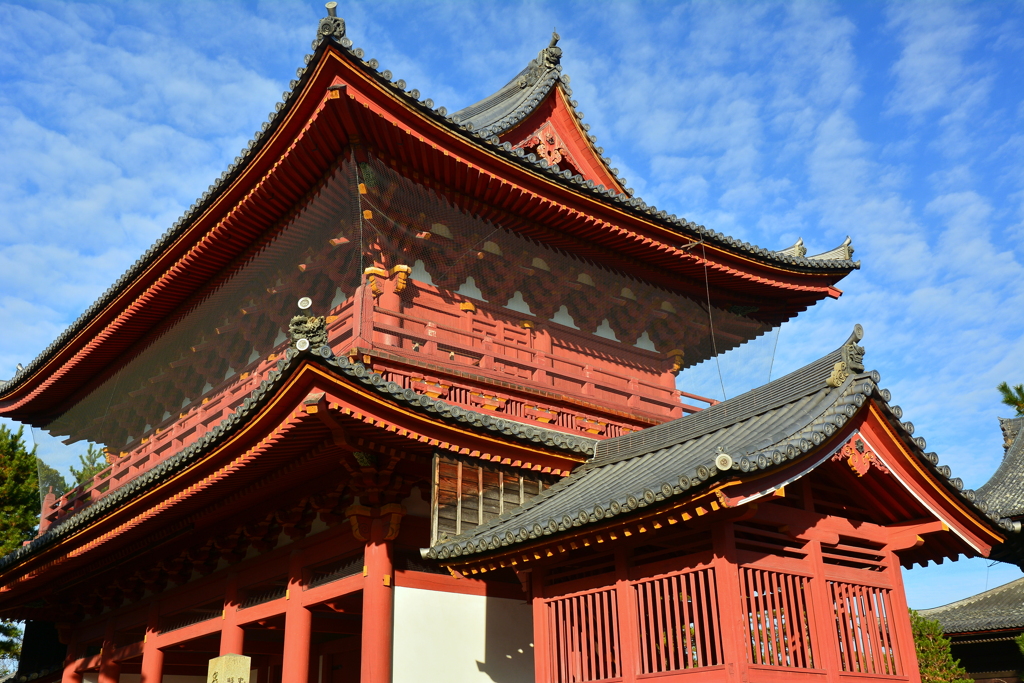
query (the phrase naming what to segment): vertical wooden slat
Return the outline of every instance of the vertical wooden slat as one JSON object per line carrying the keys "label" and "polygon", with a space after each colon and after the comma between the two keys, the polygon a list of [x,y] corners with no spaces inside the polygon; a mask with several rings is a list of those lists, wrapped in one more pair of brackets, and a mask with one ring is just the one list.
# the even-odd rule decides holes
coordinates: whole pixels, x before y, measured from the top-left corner
{"label": "vertical wooden slat", "polygon": [[779,596],[782,619],[780,626],[780,631],[784,640],[787,661],[786,665],[792,667],[803,667],[798,650],[797,639],[794,632],[793,615],[793,610],[790,597],[793,592],[794,576],[779,573],[777,580],[779,587]]}
{"label": "vertical wooden slat", "polygon": [[787,666],[787,658],[786,645],[782,631],[782,625],[783,617],[780,602],[778,585],[778,574],[774,572],[766,572],[765,578],[767,586],[767,594],[769,609],[771,617],[769,621],[771,628],[772,645],[775,653],[774,662],[776,666]]}
{"label": "vertical wooden slat", "polygon": [[718,607],[717,597],[720,584],[720,577],[714,569],[709,569],[705,571],[710,589],[712,614],[716,615],[711,624],[709,638],[713,638],[714,646],[712,662],[718,666],[725,663],[721,616]]}
{"label": "vertical wooden slat", "polygon": [[684,650],[687,669],[696,666],[697,652],[697,641],[696,636],[693,632],[693,610],[691,605],[692,593],[690,586],[693,574],[684,574],[678,578],[679,600],[681,608],[680,613],[680,633],[685,645]]}
{"label": "vertical wooden slat", "polygon": [[[718,599],[718,593],[715,588],[712,578],[716,576],[712,570],[696,572],[699,587],[698,594],[701,607],[700,613],[702,618],[701,623],[702,628],[697,629],[698,637],[701,641],[707,642],[707,638],[711,631],[711,619],[715,618],[713,623],[719,623],[721,617],[720,606]],[[713,652],[708,650],[704,656],[702,666],[725,663],[713,657]]]}
{"label": "vertical wooden slat", "polygon": [[864,636],[863,619],[863,606],[861,603],[861,592],[860,588],[851,584],[846,584],[845,588],[850,597],[853,609],[853,631],[857,646],[858,657],[857,661],[860,673],[868,673],[865,648],[866,645]]}
{"label": "vertical wooden slat", "polygon": [[589,661],[590,676],[592,680],[598,680],[604,677],[601,671],[601,661],[599,652],[596,646],[596,607],[597,593],[590,593],[585,596],[585,600],[587,620],[584,630],[586,637],[586,656]]}
{"label": "vertical wooden slat", "polygon": [[787,634],[790,640],[789,647],[794,666],[802,668],[808,668],[803,636],[803,618],[797,602],[801,584],[801,576],[786,576],[785,580],[787,588],[785,594],[787,614]]}
{"label": "vertical wooden slat", "polygon": [[460,460],[457,464],[456,491],[456,535],[462,534],[462,506],[463,488],[462,484],[463,474],[463,464]]}
{"label": "vertical wooden slat", "polygon": [[613,606],[612,597],[608,591],[601,591],[601,617],[600,621],[601,633],[601,641],[604,665],[604,670],[608,678],[613,676],[612,671],[614,659],[612,647],[611,616],[611,610]]}
{"label": "vertical wooden slat", "polygon": [[893,633],[894,625],[889,619],[894,613],[893,606],[893,596],[891,591],[885,591],[886,629],[891,657],[893,664],[893,671],[894,675],[904,675],[904,667],[902,659],[902,654],[897,644],[896,634]]}
{"label": "vertical wooden slat", "polygon": [[597,592],[592,596],[593,603],[591,629],[592,633],[593,652],[596,664],[595,668],[598,674],[599,678],[606,678],[605,669],[607,660],[604,643],[603,625],[604,607],[603,592]]}
{"label": "vertical wooden slat", "polygon": [[839,621],[843,630],[843,639],[846,658],[846,670],[852,672],[856,672],[857,661],[856,644],[852,636],[852,620],[851,607],[848,597],[842,585],[834,582],[832,585],[836,595],[836,601],[839,606],[839,613],[841,617]]}
{"label": "vertical wooden slat", "polygon": [[645,582],[642,586],[638,604],[638,611],[641,616],[640,625],[641,660],[642,669],[643,673],[650,673],[654,671],[656,655],[653,651],[653,624],[652,619],[653,611],[651,603],[650,582]]}
{"label": "vertical wooden slat", "polygon": [[484,521],[484,472],[482,467],[477,467],[478,479],[478,505],[477,526],[481,526]]}
{"label": "vertical wooden slat", "polygon": [[766,572],[765,577],[768,593],[767,593],[770,616],[769,623],[771,627],[771,639],[775,654],[773,662],[777,666],[787,666],[787,659],[786,644],[783,637],[782,626],[783,616],[780,604],[780,599],[778,585],[778,574],[774,572]]}
{"label": "vertical wooden slat", "polygon": [[682,628],[682,623],[681,614],[685,604],[685,600],[680,600],[680,592],[681,576],[673,576],[670,580],[670,585],[671,603],[673,606],[673,625],[675,629],[675,639],[676,661],[679,669],[684,669],[689,668],[689,661],[686,648],[683,639],[685,634]]}
{"label": "vertical wooden slat", "polygon": [[877,619],[878,611],[876,602],[878,594],[878,589],[870,587],[863,587],[866,609],[864,620],[869,645],[869,662],[871,673],[880,674],[885,674],[882,658],[883,654],[881,650],[881,636]]}
{"label": "vertical wooden slat", "polygon": [[781,588],[779,584],[780,574],[771,571],[768,576],[771,588],[770,598],[773,610],[773,638],[777,645],[778,659],[777,666],[793,666],[789,662],[788,644],[785,637],[784,624],[785,616],[782,604]]}
{"label": "vertical wooden slat", "polygon": [[759,635],[760,645],[764,659],[763,663],[770,665],[774,662],[774,654],[770,646],[769,627],[768,620],[770,616],[767,612],[767,604],[766,591],[764,583],[764,572],[761,570],[755,570],[754,575],[758,598],[758,617],[760,624],[758,631]]}
{"label": "vertical wooden slat", "polygon": [[652,635],[656,638],[655,645],[657,649],[658,657],[658,671],[665,671],[670,669],[668,657],[667,639],[668,635],[665,623],[663,592],[662,581],[653,582],[652,589],[654,599],[654,603],[652,611],[655,615],[656,629]]}
{"label": "vertical wooden slat", "polygon": [[746,616],[745,620],[746,634],[746,645],[751,663],[760,664],[755,654],[755,640],[753,620],[754,609],[754,594],[752,590],[750,578],[751,570],[745,567],[740,569],[741,585],[743,604]]}
{"label": "vertical wooden slat", "polygon": [[431,489],[432,493],[431,504],[431,546],[438,540],[438,525],[440,497],[439,456],[435,454],[432,460],[432,482]]}
{"label": "vertical wooden slat", "polygon": [[804,577],[794,576],[793,581],[794,588],[792,596],[792,601],[796,619],[796,632],[799,643],[799,649],[802,665],[805,669],[814,667],[812,654],[810,647],[808,615],[804,604],[806,580]]}
{"label": "vertical wooden slat", "polygon": [[499,516],[504,514],[505,510],[505,495],[504,490],[505,476],[504,472],[498,471],[498,489],[499,511]]}
{"label": "vertical wooden slat", "polygon": [[704,639],[700,636],[707,631],[706,612],[711,606],[705,603],[704,594],[703,575],[700,571],[689,575],[690,580],[693,611],[693,626],[694,638],[697,649],[697,666],[701,667],[709,665],[708,653],[703,646]]}
{"label": "vertical wooden slat", "polygon": [[566,610],[566,604],[564,600],[560,600],[555,603],[557,610],[556,614],[558,633],[561,641],[558,648],[560,665],[559,668],[559,679],[560,683],[569,683],[569,665],[568,661],[569,653],[568,630],[567,622],[568,616]]}

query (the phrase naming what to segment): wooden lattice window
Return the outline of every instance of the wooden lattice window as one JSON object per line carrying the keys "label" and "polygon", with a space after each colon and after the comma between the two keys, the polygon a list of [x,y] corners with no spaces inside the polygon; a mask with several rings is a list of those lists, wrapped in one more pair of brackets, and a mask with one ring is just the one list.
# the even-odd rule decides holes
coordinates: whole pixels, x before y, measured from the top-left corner
{"label": "wooden lattice window", "polygon": [[835,614],[835,635],[839,653],[840,665],[843,671],[867,674],[903,676],[903,669],[892,622],[895,617],[889,589],[847,583],[829,580],[826,584]]}
{"label": "wooden lattice window", "polygon": [[556,478],[532,472],[482,463],[478,461],[436,454],[433,463],[432,528],[432,543],[464,533],[522,505],[550,486]]}
{"label": "wooden lattice window", "polygon": [[619,677],[622,673],[620,654],[618,611],[614,589],[606,589],[553,600],[548,603],[549,630],[551,637],[553,674],[551,679],[556,683],[583,683]]}
{"label": "wooden lattice window", "polygon": [[746,609],[746,625],[749,661],[754,664],[785,667],[814,668],[815,664],[812,649],[809,616],[811,605],[809,585],[811,580],[807,577],[747,567],[742,567],[740,571],[741,589]]}
{"label": "wooden lattice window", "polygon": [[713,569],[704,568],[634,583],[634,589],[638,610],[641,674],[656,673],[723,664],[716,584]]}

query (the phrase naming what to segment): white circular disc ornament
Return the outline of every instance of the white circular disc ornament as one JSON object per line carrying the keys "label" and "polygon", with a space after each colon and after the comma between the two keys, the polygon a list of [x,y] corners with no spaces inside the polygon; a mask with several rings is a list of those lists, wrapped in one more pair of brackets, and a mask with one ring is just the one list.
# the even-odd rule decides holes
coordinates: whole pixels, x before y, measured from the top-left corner
{"label": "white circular disc ornament", "polygon": [[301,310],[307,310],[311,307],[313,302],[310,297],[303,297],[298,300],[298,308]]}
{"label": "white circular disc ornament", "polygon": [[715,465],[719,470],[724,471],[731,469],[733,464],[733,458],[729,454],[723,453],[719,453],[715,459]]}
{"label": "white circular disc ornament", "polygon": [[300,351],[305,351],[309,349],[310,345],[309,339],[304,338],[300,338],[296,343],[296,348]]}

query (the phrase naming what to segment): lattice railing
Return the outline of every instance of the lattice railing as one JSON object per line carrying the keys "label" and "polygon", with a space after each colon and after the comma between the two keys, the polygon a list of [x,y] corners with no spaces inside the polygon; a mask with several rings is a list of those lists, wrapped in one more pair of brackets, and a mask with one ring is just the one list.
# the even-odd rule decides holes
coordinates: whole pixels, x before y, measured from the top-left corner
{"label": "lattice railing", "polygon": [[742,566],[740,570],[741,595],[745,603],[746,615],[745,622],[749,661],[754,664],[785,667],[814,668],[815,664],[811,640],[809,578],[802,576]]}
{"label": "lattice railing", "polygon": [[556,683],[582,683],[616,678],[622,675],[619,634],[619,617],[614,588],[581,594],[550,601],[548,607],[552,652],[551,661],[553,666],[552,679]]}
{"label": "lattice railing", "polygon": [[633,587],[638,608],[640,672],[644,674],[673,671],[722,664],[723,659],[716,585],[713,568],[704,568],[634,583]]}
{"label": "lattice railing", "polygon": [[894,614],[890,589],[859,585],[829,580],[827,584],[829,597],[836,615],[834,627],[841,669],[848,672],[882,675],[903,675],[900,656],[892,622]]}

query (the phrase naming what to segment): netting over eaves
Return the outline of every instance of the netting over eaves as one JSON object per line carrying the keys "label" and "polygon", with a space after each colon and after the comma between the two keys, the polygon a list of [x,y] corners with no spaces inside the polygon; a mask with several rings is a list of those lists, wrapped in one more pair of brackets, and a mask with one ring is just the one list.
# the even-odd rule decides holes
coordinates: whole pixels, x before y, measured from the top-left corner
{"label": "netting over eaves", "polygon": [[[470,197],[426,186],[427,181],[406,177],[376,157],[357,164],[350,155],[340,161],[302,205],[155,329],[121,367],[87,389],[72,407],[45,427],[51,434],[108,445],[115,450],[129,450],[154,430],[166,428],[187,412],[245,378],[286,343],[288,324],[300,296],[313,298],[313,315],[352,316],[354,298],[400,314],[385,335],[362,331],[371,346],[398,346],[402,352],[421,349],[424,341],[403,330],[433,319],[464,330],[474,344],[488,344],[495,328],[522,332],[518,378],[537,379],[530,369],[545,352],[551,373],[558,370],[557,350],[582,360],[570,372],[586,376],[588,358],[595,359],[593,371],[620,376],[623,387],[605,395],[630,393],[625,381],[644,375],[652,384],[664,385],[664,374],[674,365],[689,365],[764,333],[768,326],[731,311],[712,309],[715,338],[713,343],[706,301],[696,301],[601,266],[580,256],[586,245],[517,216],[502,214]],[[409,268],[411,283],[398,302],[373,299],[367,288],[367,269],[391,275],[396,266]],[[474,323],[452,322],[468,302],[476,302]],[[475,362],[453,346],[440,355],[440,360]],[[349,339],[339,332],[329,338],[338,353],[347,352]],[[347,333],[355,335],[359,322],[352,321]],[[592,400],[601,400],[600,388],[591,391]],[[553,390],[572,385],[551,381]],[[592,380],[580,376],[578,386]]]}
{"label": "netting over eaves", "polygon": [[[360,196],[364,266],[377,266],[386,271],[403,265],[412,267],[411,279],[435,286],[442,295],[487,302],[504,310],[507,321],[529,320],[550,330],[552,335],[580,333],[618,342],[622,353],[637,349],[682,360],[684,368],[764,333],[770,326],[732,311],[713,308],[710,321],[706,300],[696,301],[607,268],[579,256],[582,244],[519,218],[509,217],[504,222],[517,224],[514,230],[500,219],[486,220],[468,210],[479,206],[473,197],[445,195],[401,175],[380,160],[373,159],[358,166],[365,193]],[[524,235],[524,227],[538,234],[548,233],[554,245]]]}
{"label": "netting over eaves", "polygon": [[318,311],[336,307],[353,295],[360,282],[359,253],[337,239],[358,223],[354,162],[344,158],[309,198],[268,235],[223,272],[150,334],[130,360],[87,392],[72,408],[45,427],[51,434],[69,437],[69,441],[85,439],[119,449],[136,442],[154,429],[177,420],[180,413],[223,388],[287,341],[288,322],[297,311],[296,302],[300,296],[313,296]]}

